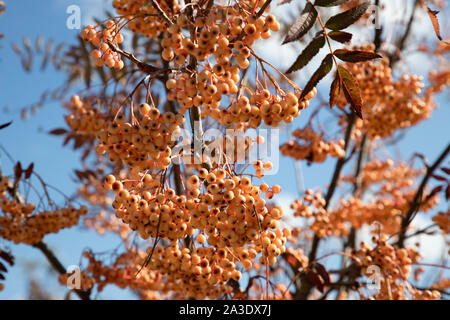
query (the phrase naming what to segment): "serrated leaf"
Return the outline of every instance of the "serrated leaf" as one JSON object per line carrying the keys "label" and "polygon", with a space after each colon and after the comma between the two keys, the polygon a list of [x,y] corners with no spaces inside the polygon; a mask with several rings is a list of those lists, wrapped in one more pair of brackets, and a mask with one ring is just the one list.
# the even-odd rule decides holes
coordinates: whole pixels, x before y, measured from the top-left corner
{"label": "serrated leaf", "polygon": [[300,99],[303,99],[320,81],[321,80],[331,71],[333,64],[332,54],[328,54],[323,60],[320,66],[319,67],[312,76],[306,85],[301,94]]}
{"label": "serrated leaf", "polygon": [[349,0],[316,0],[314,4],[315,6],[328,7],[336,6],[344,3],[348,1]]}
{"label": "serrated leaf", "polygon": [[442,41],[442,38],[440,33],[440,29],[439,22],[437,18],[437,14],[440,12],[438,11],[431,10],[427,5],[427,12],[430,18],[434,29],[437,37],[438,37],[438,39]]}
{"label": "serrated leaf", "polygon": [[374,52],[366,51],[353,50],[353,51],[345,49],[339,49],[334,51],[334,55],[341,60],[347,62],[355,63],[368,61],[380,58],[382,58],[382,56]]}
{"label": "serrated leaf", "polygon": [[301,69],[309,63],[312,59],[320,50],[325,44],[325,37],[321,33],[320,36],[316,36],[307,46],[301,53],[297,58],[296,60],[288,70],[286,73],[289,73],[297,71]]}
{"label": "serrated leaf", "polygon": [[358,116],[362,119],[362,99],[360,89],[353,77],[344,67],[338,66],[338,71],[342,81],[342,87],[347,100],[350,104]]}
{"label": "serrated leaf", "polygon": [[369,2],[363,2],[353,8],[331,17],[326,23],[325,27],[332,30],[341,30],[346,28],[356,22],[365,12],[368,8],[370,4]]}
{"label": "serrated leaf", "polygon": [[0,126],[0,130],[5,128],[11,125],[13,121],[12,121],[5,123],[1,125]]}
{"label": "serrated leaf", "polygon": [[338,97],[339,99],[341,88],[341,81],[338,72],[336,72],[335,78],[332,83],[330,89],[330,98],[329,102],[330,104],[330,108],[334,108],[332,107],[336,104]]}
{"label": "serrated leaf", "polygon": [[308,2],[298,18],[290,28],[285,39],[282,44],[290,42],[301,39],[313,26],[317,18],[318,14],[314,6],[309,2]]}
{"label": "serrated leaf", "polygon": [[342,43],[347,43],[351,41],[353,35],[350,33],[342,31],[332,31],[328,33],[329,37],[335,41]]}

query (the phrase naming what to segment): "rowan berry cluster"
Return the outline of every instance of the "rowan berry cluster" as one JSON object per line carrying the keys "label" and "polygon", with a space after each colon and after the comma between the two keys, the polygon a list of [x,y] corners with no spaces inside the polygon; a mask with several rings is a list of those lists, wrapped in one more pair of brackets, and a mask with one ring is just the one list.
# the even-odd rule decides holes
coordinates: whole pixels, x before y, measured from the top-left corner
{"label": "rowan berry cluster", "polygon": [[87,208],[83,206],[77,209],[72,206],[51,211],[46,211],[35,213],[35,205],[32,203],[24,203],[20,202],[15,199],[9,199],[6,192],[7,188],[11,188],[12,184],[7,177],[0,177],[0,209],[4,214],[0,219],[0,237],[17,243],[34,244],[42,240],[44,236],[50,233],[55,233],[64,228],[69,228],[78,224],[79,218],[87,214]]}
{"label": "rowan berry cluster", "polygon": [[372,266],[378,266],[380,273],[380,283],[381,287],[378,293],[373,296],[372,299],[388,300],[386,299],[402,300],[407,299],[409,293],[413,299],[423,299],[430,300],[439,299],[440,295],[438,291],[420,290],[411,287],[407,281],[411,275],[412,265],[418,262],[421,256],[418,252],[417,248],[399,248],[389,244],[387,235],[383,234],[379,236],[374,236],[372,240],[376,247],[372,247],[361,241],[360,248],[354,255],[361,261],[362,273],[369,277],[374,277]]}
{"label": "rowan berry cluster", "polygon": [[[363,114],[364,120],[358,119],[370,139],[382,138],[386,138],[392,135],[396,130],[410,127],[429,117],[435,106],[433,102],[433,96],[432,92],[428,90],[423,94],[421,94],[424,85],[421,77],[412,75],[402,75],[398,81],[394,79],[387,58],[379,62],[348,63],[344,66],[353,74],[359,85],[364,103]],[[341,96],[337,103],[339,107],[344,108],[347,103],[345,97]],[[373,51],[373,45],[370,45],[355,49]]]}
{"label": "rowan berry cluster", "polygon": [[446,211],[448,212],[440,212],[437,214],[432,218],[433,222],[437,224],[444,234],[445,235],[446,235],[450,234],[450,210]]}
{"label": "rowan berry cluster", "polygon": [[108,42],[115,44],[121,44],[124,40],[118,25],[113,21],[109,20],[101,31],[97,31],[95,26],[89,25],[81,32],[82,39],[91,43],[96,48],[91,52],[91,56],[95,61],[95,65],[98,67],[105,65],[109,68],[113,68],[119,70],[123,69],[124,63],[120,55],[112,50]]}
{"label": "rowan berry cluster", "polygon": [[310,162],[323,162],[329,156],[340,158],[345,156],[345,143],[342,139],[337,142],[332,141],[328,142],[324,141],[323,137],[318,133],[313,131],[310,127],[305,127],[307,128],[295,130],[292,134],[297,140],[291,140],[281,146],[280,150],[283,155],[291,157],[297,160],[307,160]]}

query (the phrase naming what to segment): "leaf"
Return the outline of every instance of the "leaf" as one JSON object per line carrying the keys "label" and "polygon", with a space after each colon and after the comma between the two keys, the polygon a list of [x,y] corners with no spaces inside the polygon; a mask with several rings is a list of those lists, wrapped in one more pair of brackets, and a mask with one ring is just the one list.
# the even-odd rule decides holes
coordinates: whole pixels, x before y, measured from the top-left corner
{"label": "leaf", "polygon": [[320,275],[324,282],[324,285],[328,286],[330,283],[330,278],[329,274],[326,269],[322,264],[318,263],[317,262],[314,266],[318,274]]}
{"label": "leaf", "polygon": [[353,35],[350,33],[342,31],[332,31],[328,33],[329,37],[334,40],[341,43],[347,43],[351,41]]}
{"label": "leaf", "polygon": [[13,121],[12,121],[5,123],[1,125],[0,126],[0,130],[5,128],[11,125]]}
{"label": "leaf", "polygon": [[443,168],[445,167],[441,168],[441,170],[445,172],[445,173],[450,175],[450,168]]}
{"label": "leaf", "polygon": [[427,5],[427,12],[430,18],[434,29],[436,34],[437,38],[442,41],[442,38],[440,33],[440,29],[439,22],[437,18],[437,14],[440,12],[438,11],[431,10]]}
{"label": "leaf", "polygon": [[25,179],[29,179],[33,171],[34,165],[34,163],[31,163],[25,171]]}
{"label": "leaf", "polygon": [[319,67],[312,76],[308,82],[303,90],[299,99],[303,99],[319,82],[321,80],[331,71],[333,64],[332,54],[328,54],[323,60],[320,66]]}
{"label": "leaf", "polygon": [[336,104],[338,97],[339,99],[341,88],[341,80],[338,72],[336,72],[336,74],[335,78],[332,83],[330,89],[330,98],[329,102],[330,104],[330,108],[334,108],[332,107]]}
{"label": "leaf", "polygon": [[5,276],[4,275],[0,273],[0,280],[5,280]]}
{"label": "leaf", "polygon": [[429,196],[428,197],[434,196],[436,194],[441,191],[444,187],[443,185],[439,186],[438,186],[432,189],[432,191],[431,191]]}
{"label": "leaf", "polygon": [[49,134],[56,135],[62,135],[68,132],[66,131],[68,130],[61,128],[57,128],[59,129],[55,129],[49,132]]}
{"label": "leaf", "polygon": [[17,162],[14,168],[15,179],[18,180],[19,180],[23,172],[22,167],[20,162],[21,161]]}
{"label": "leaf", "polygon": [[363,2],[353,8],[331,17],[326,23],[325,27],[332,30],[341,30],[346,28],[356,22],[365,12],[368,8],[370,4],[369,2]]}
{"label": "leaf", "polygon": [[314,4],[315,6],[328,7],[336,6],[344,3],[348,1],[349,0],[316,0]]}
{"label": "leaf", "polygon": [[352,75],[344,68],[338,65],[338,71],[342,81],[343,89],[345,95],[347,100],[350,104],[358,116],[362,119],[362,112],[361,114],[362,106],[362,102],[361,93],[359,88]]}
{"label": "leaf", "polygon": [[0,262],[0,272],[7,272],[7,270],[5,266]]}
{"label": "leaf", "polygon": [[315,22],[317,18],[318,14],[314,6],[309,2],[308,2],[300,15],[294,23],[290,28],[285,39],[282,44],[283,44],[297,40],[301,38],[311,29]]}
{"label": "leaf", "polygon": [[346,62],[350,62],[352,63],[368,61],[375,59],[382,58],[382,56],[374,52],[366,51],[353,50],[353,51],[345,49],[339,49],[334,51],[334,55],[341,60]]}
{"label": "leaf", "polygon": [[14,264],[14,257],[10,254],[4,251],[0,250],[0,258],[1,258],[5,261],[10,265],[13,266]]}
{"label": "leaf", "polygon": [[309,269],[306,273],[307,276],[310,282],[322,293],[323,293],[323,289],[324,289],[322,281],[318,275],[312,271],[310,270]]}
{"label": "leaf", "polygon": [[285,253],[287,262],[289,263],[294,270],[298,270],[301,266],[301,262],[291,253],[287,252]]}
{"label": "leaf", "polygon": [[449,200],[450,198],[450,184],[449,184],[446,189],[446,200]]}
{"label": "leaf", "polygon": [[325,38],[322,33],[320,36],[316,36],[307,46],[301,53],[291,67],[288,69],[287,74],[293,72],[297,71],[301,69],[309,63],[312,59],[320,50],[325,44]]}
{"label": "leaf", "polygon": [[447,180],[446,178],[439,175],[432,174],[431,177],[432,177],[437,180],[442,181],[447,181]]}

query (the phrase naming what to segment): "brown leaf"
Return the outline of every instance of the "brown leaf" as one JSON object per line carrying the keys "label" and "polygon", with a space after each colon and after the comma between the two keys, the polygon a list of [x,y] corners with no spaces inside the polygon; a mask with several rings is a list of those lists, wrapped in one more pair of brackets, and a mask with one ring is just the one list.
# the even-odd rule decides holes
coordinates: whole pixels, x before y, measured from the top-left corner
{"label": "brown leaf", "polygon": [[330,89],[330,97],[329,101],[330,105],[330,108],[333,108],[336,103],[338,98],[339,98],[341,89],[341,80],[338,72],[336,72],[335,78],[332,83]]}
{"label": "brown leaf", "polygon": [[447,180],[446,178],[439,175],[432,174],[431,177],[432,177],[437,180],[442,181],[447,181]]}
{"label": "brown leaf", "polygon": [[314,266],[314,267],[319,275],[320,275],[324,282],[324,285],[327,286],[330,284],[330,278],[329,274],[326,269],[322,264],[318,263],[317,262]]}
{"label": "brown leaf", "polygon": [[0,258],[1,258],[5,261],[10,265],[13,266],[14,264],[14,257],[12,255],[5,251],[1,250],[0,251]]}
{"label": "brown leaf", "polygon": [[290,42],[301,39],[312,27],[316,21],[318,14],[314,6],[309,2],[307,2],[305,7],[298,18],[290,28],[286,37],[282,44]]}
{"label": "brown leaf", "polygon": [[431,10],[427,5],[427,12],[430,18],[434,29],[436,34],[437,38],[442,41],[442,38],[440,33],[440,29],[439,22],[437,18],[437,14],[440,12],[438,11]]}
{"label": "brown leaf", "polygon": [[308,64],[312,59],[320,50],[325,44],[325,38],[322,31],[322,33],[317,34],[316,36],[307,46],[301,53],[297,58],[295,62],[292,65],[286,72],[288,74],[299,70]]}
{"label": "brown leaf", "polygon": [[49,134],[56,135],[62,135],[68,132],[67,131],[67,130],[62,128],[58,128],[58,129],[51,130],[49,133]]}
{"label": "brown leaf", "polygon": [[12,121],[5,123],[1,125],[0,126],[0,130],[5,128],[11,125],[13,121]]}
{"label": "brown leaf", "polygon": [[0,262],[0,272],[7,272],[7,270],[5,266]]}
{"label": "brown leaf", "polygon": [[14,168],[15,177],[16,181],[19,180],[22,175],[23,171],[20,161],[18,162],[17,162]]}
{"label": "brown leaf", "polygon": [[315,273],[311,270],[309,270],[305,272],[310,282],[322,293],[323,293],[324,287],[321,278]]}
{"label": "brown leaf", "polygon": [[29,179],[33,171],[34,165],[34,163],[31,163],[25,171],[25,179]]}
{"label": "brown leaf", "polygon": [[441,170],[445,172],[445,173],[450,175],[450,168],[443,168],[445,167],[441,168]]}
{"label": "brown leaf", "polygon": [[353,8],[341,13],[331,17],[326,23],[325,27],[332,30],[341,30],[346,28],[356,22],[365,12],[368,8],[371,3],[365,0],[364,2],[358,5]]}
{"label": "brown leaf", "polygon": [[362,119],[362,99],[360,90],[358,85],[351,74],[346,69],[341,66],[338,66],[338,71],[342,81],[343,89],[345,95],[347,100],[350,104],[358,116]]}
{"label": "brown leaf", "polygon": [[353,51],[345,49],[339,49],[334,51],[334,55],[341,60],[347,62],[352,62],[352,63],[368,61],[379,58],[382,58],[382,56],[374,52],[366,51],[353,50]]}
{"label": "brown leaf", "polygon": [[292,268],[296,270],[300,268],[301,267],[301,263],[293,254],[286,252],[285,254],[287,262],[291,265]]}
{"label": "brown leaf", "polygon": [[332,31],[328,33],[329,37],[334,40],[341,43],[346,43],[351,41],[353,35],[350,33],[342,31]]}

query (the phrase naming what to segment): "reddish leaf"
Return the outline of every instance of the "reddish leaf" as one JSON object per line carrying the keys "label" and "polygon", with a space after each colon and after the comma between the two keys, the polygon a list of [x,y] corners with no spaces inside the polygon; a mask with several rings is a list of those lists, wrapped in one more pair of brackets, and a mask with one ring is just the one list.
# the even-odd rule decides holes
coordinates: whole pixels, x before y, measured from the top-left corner
{"label": "reddish leaf", "polygon": [[300,99],[303,99],[318,83],[321,80],[330,72],[333,66],[333,62],[332,55],[328,54],[323,60],[320,66],[319,67],[312,76],[306,85],[301,94]]}
{"label": "reddish leaf", "polygon": [[0,262],[0,272],[7,272],[7,270],[5,266]]}
{"label": "reddish leaf", "polygon": [[5,276],[4,275],[0,273],[0,280],[5,280]]}
{"label": "reddish leaf", "polygon": [[25,179],[29,179],[33,171],[34,167],[34,163],[31,163],[25,171]]}
{"label": "reddish leaf", "polygon": [[429,196],[429,197],[433,196],[442,190],[444,186],[436,186],[438,187],[433,188]]}
{"label": "reddish leaf", "polygon": [[366,51],[362,51],[356,50],[352,51],[344,49],[339,49],[334,51],[334,55],[340,59],[346,62],[352,62],[352,63],[368,61],[379,58],[382,58],[382,56],[374,52]]}
{"label": "reddish leaf", "polygon": [[442,38],[440,33],[440,29],[439,22],[437,18],[437,14],[440,12],[438,11],[431,10],[428,6],[427,8],[427,12],[430,18],[434,29],[436,34],[437,38],[442,41]]}
{"label": "reddish leaf", "polygon": [[351,41],[353,35],[350,33],[342,31],[332,31],[327,34],[331,37],[330,38],[338,42],[342,43],[346,43]]}
{"label": "reddish leaf", "polygon": [[55,129],[49,132],[49,134],[56,135],[62,135],[68,132],[66,131],[68,130],[61,128],[57,128],[59,129]]}
{"label": "reddish leaf", "polygon": [[450,184],[449,184],[446,189],[446,200],[449,200],[450,198]]}
{"label": "reddish leaf", "polygon": [[292,254],[290,253],[285,253],[287,262],[290,264],[293,269],[297,270],[301,265],[300,261]]}
{"label": "reddish leaf", "polygon": [[432,177],[437,180],[442,181],[447,181],[447,180],[446,178],[439,175],[432,174],[431,177]]}
{"label": "reddish leaf", "polygon": [[353,77],[344,67],[338,66],[338,71],[342,80],[343,90],[347,100],[351,105],[354,110],[362,120],[362,102],[361,93],[359,87],[355,81]]}
{"label": "reddish leaf", "polygon": [[329,274],[326,269],[322,264],[318,263],[317,262],[314,266],[318,274],[320,275],[324,282],[324,285],[328,286],[330,283],[330,278]]}
{"label": "reddish leaf", "polygon": [[22,175],[23,171],[20,161],[18,162],[17,162],[14,168],[15,178],[17,180],[19,180]]}
{"label": "reddish leaf", "polygon": [[441,168],[441,170],[445,172],[445,173],[450,175],[450,168]]}
{"label": "reddish leaf", "polygon": [[315,22],[317,18],[318,14],[314,6],[309,2],[307,2],[305,7],[298,18],[290,28],[286,37],[282,44],[283,44],[297,40],[301,38],[311,29]]}
{"label": "reddish leaf", "polygon": [[306,274],[310,282],[322,293],[324,288],[321,278],[315,273],[311,270],[307,270]]}
{"label": "reddish leaf", "polygon": [[11,125],[12,123],[12,121],[5,123],[1,125],[0,126],[0,130],[5,128]]}
{"label": "reddish leaf", "polygon": [[340,95],[341,86],[341,82],[338,71],[337,73],[336,71],[335,79],[333,81],[331,85],[330,92],[330,98],[329,102],[330,104],[330,108],[334,108],[333,107],[336,103]]}

